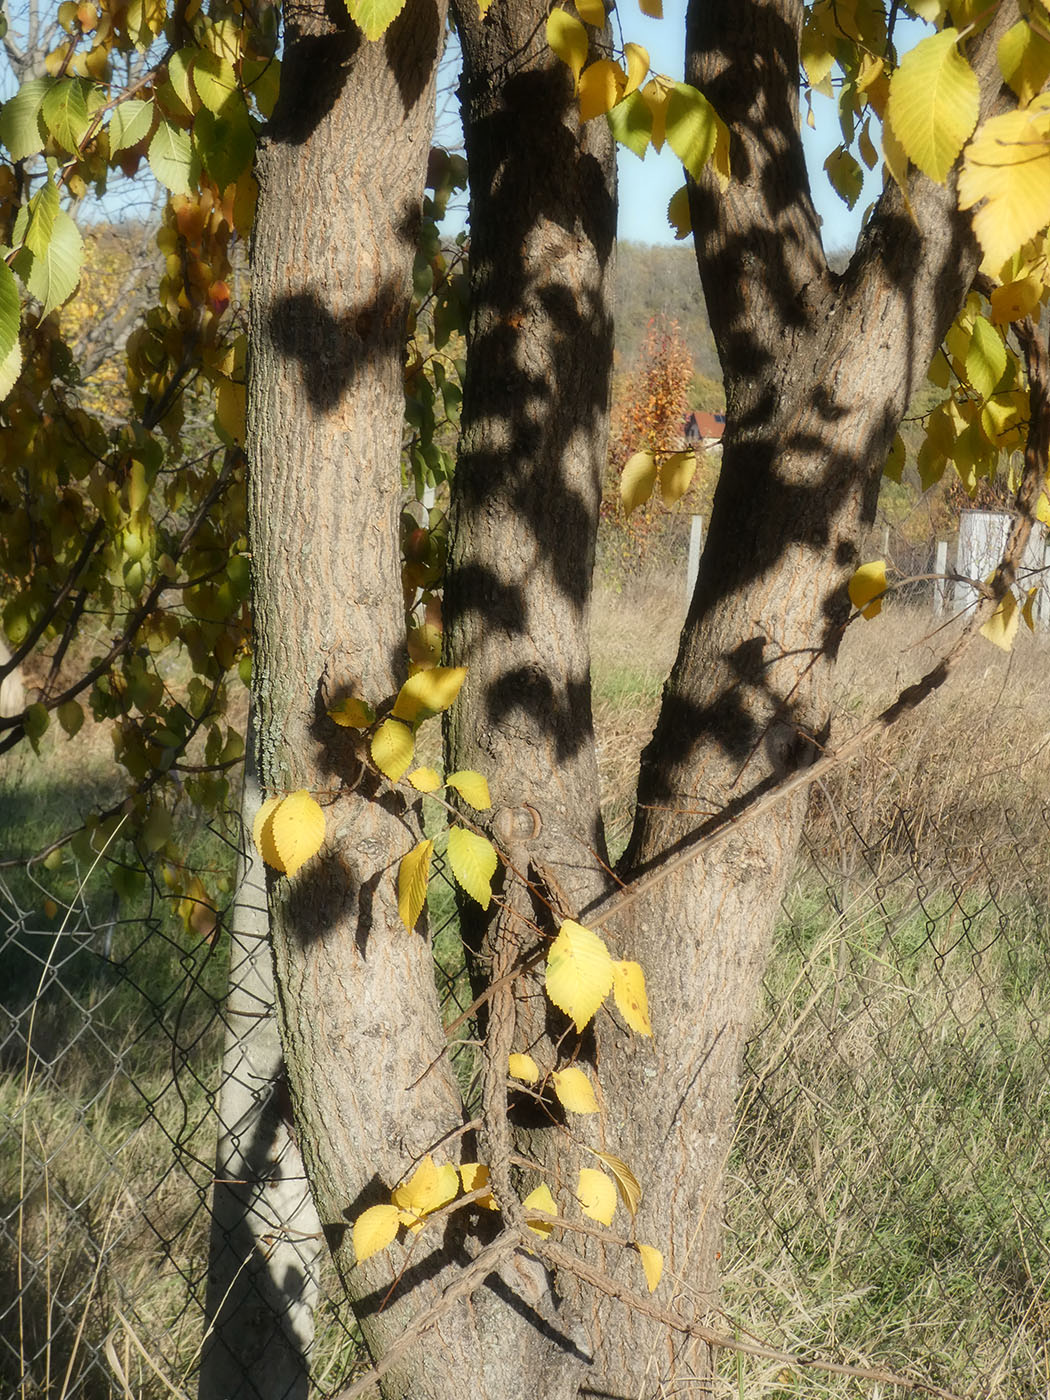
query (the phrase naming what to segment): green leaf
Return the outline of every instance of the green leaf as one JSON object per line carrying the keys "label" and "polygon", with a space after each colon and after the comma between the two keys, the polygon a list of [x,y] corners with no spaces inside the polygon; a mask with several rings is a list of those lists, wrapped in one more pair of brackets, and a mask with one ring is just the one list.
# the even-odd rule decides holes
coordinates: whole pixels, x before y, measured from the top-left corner
{"label": "green leaf", "polygon": [[202,51],[196,57],[192,70],[192,81],[203,106],[216,116],[235,100],[239,100],[239,88],[237,76],[232,63],[221,55],[208,51]]}
{"label": "green leaf", "polygon": [[150,143],[148,154],[149,165],[159,182],[175,194],[188,194],[192,192],[198,178],[198,163],[192,147],[189,133],[163,120],[158,127]]}
{"label": "green leaf", "polygon": [[644,158],[649,147],[653,128],[653,117],[649,106],[639,91],[634,91],[606,114],[614,139],[640,158]]}
{"label": "green leaf", "polygon": [[976,124],[979,110],[979,86],[976,74],[958,49],[959,32],[952,27],[924,39],[903,58],[890,83],[889,111],[894,131],[909,158],[934,181],[943,182]]}
{"label": "green leaf", "polygon": [[904,467],[906,460],[906,448],[900,433],[896,434],[882,473],[889,479],[897,483],[901,482]]}
{"label": "green leaf", "polygon": [[84,714],[81,705],[75,700],[70,700],[57,707],[56,714],[63,729],[68,736],[72,737],[79,731],[84,721]]}
{"label": "green leaf", "polygon": [[83,240],[75,222],[65,211],[58,209],[56,213],[50,238],[43,253],[34,255],[27,246],[23,247],[13,260],[12,267],[24,281],[29,293],[41,303],[41,318],[46,316],[70,297],[78,286],[83,262]]}
{"label": "green leaf", "polygon": [[498,866],[498,857],[494,848],[487,839],[462,827],[454,826],[449,830],[447,855],[456,882],[486,910],[491,900],[491,880]]}
{"label": "green leaf", "polygon": [[[18,336],[20,320],[20,298],[14,275],[7,263],[0,259],[0,364],[6,367],[6,363],[13,350],[18,348]],[[4,387],[2,382],[3,376],[0,370],[0,396],[5,396],[12,385]]]}
{"label": "green leaf", "polygon": [[714,150],[718,134],[719,119],[710,103],[696,88],[684,83],[675,83],[667,107],[665,122],[666,139],[685,168],[694,179],[699,179],[704,167]]}
{"label": "green leaf", "polygon": [[966,373],[971,386],[982,398],[987,399],[993,394],[1006,370],[1007,352],[1003,338],[983,315],[975,319],[969,348],[966,357]]}
{"label": "green leaf", "polygon": [[380,38],[401,12],[404,6],[405,0],[346,0],[348,11],[352,20],[359,26],[370,41]]}
{"label": "green leaf", "polygon": [[224,190],[250,168],[255,153],[256,137],[243,102],[239,109],[228,108],[229,115],[215,116],[206,108],[201,110],[194,121],[193,134],[194,145],[205,168],[220,190]]}
{"label": "green leaf", "polygon": [[70,153],[76,152],[88,128],[90,119],[86,100],[85,85],[80,78],[64,78],[55,82],[45,94],[41,107],[41,116],[56,143]]}
{"label": "green leaf", "polygon": [[36,703],[29,706],[25,712],[24,723],[25,732],[35,752],[39,753],[39,742],[50,725],[50,716],[48,711],[42,703]]}
{"label": "green leaf", "polygon": [[0,140],[6,147],[13,162],[23,160],[41,151],[46,141],[39,121],[40,111],[45,95],[54,82],[54,78],[44,77],[27,80],[14,96],[5,103],[0,111]]}
{"label": "green leaf", "polygon": [[34,255],[45,253],[52,235],[60,201],[58,188],[49,178],[28,203],[20,209],[14,225],[13,240],[16,246],[24,243]]}
{"label": "green leaf", "polygon": [[6,399],[14,386],[21,372],[22,366],[22,357],[20,344],[17,338],[6,354],[0,361],[0,402]]}
{"label": "green leaf", "polygon": [[191,82],[192,67],[203,51],[189,48],[180,48],[173,53],[168,62],[168,80],[174,92],[188,113],[196,112],[198,104],[196,97],[196,91]]}
{"label": "green leaf", "polygon": [[154,104],[152,100],[148,101],[130,99],[120,104],[113,112],[109,125],[110,151],[114,156],[120,151],[136,145],[150,134],[154,117]]}

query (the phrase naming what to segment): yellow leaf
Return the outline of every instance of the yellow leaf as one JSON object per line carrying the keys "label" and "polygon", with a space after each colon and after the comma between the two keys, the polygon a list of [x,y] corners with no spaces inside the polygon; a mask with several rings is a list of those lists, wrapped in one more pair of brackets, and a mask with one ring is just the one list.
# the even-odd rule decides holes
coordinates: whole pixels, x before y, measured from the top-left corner
{"label": "yellow leaf", "polygon": [[373,737],[371,745],[371,756],[379,770],[392,782],[397,782],[404,774],[410,765],[414,754],[414,740],[411,730],[398,720],[388,719],[379,726]]}
{"label": "yellow leaf", "polygon": [[1035,626],[1033,611],[1036,599],[1039,592],[1039,587],[1033,587],[1028,590],[1025,603],[1022,605],[1021,614],[1029,630],[1034,632]]}
{"label": "yellow leaf", "polygon": [[590,1080],[583,1070],[575,1066],[570,1066],[564,1070],[553,1072],[552,1078],[555,1094],[567,1111],[582,1115],[590,1114],[599,1112],[599,1106]]}
{"label": "yellow leaf", "polygon": [[578,82],[582,68],[586,62],[589,42],[587,32],[582,23],[562,9],[554,9],[548,18],[546,32],[548,44],[553,51],[573,72],[574,83]]}
{"label": "yellow leaf", "polygon": [[[544,1183],[534,1189],[522,1202],[523,1207],[527,1212],[531,1210],[538,1211],[554,1216],[558,1216],[558,1208],[547,1185]],[[554,1227],[551,1223],[543,1222],[529,1223],[528,1228],[543,1238],[548,1238]]]}
{"label": "yellow leaf", "polygon": [[1016,598],[1012,591],[1008,591],[995,611],[989,619],[980,629],[980,634],[1004,651],[1009,652],[1012,648],[1019,624],[1020,614]]}
{"label": "yellow leaf", "polygon": [[887,110],[882,126],[882,141],[883,157],[887,171],[902,191],[906,208],[911,214],[911,208],[907,193],[909,161],[908,156],[893,127],[891,112]]}
{"label": "yellow leaf", "polygon": [[662,0],[639,0],[639,7],[642,14],[648,17],[656,19],[662,19],[663,15]]}
{"label": "yellow leaf", "polygon": [[584,1214],[606,1226],[611,1224],[615,1213],[617,1194],[614,1182],[604,1171],[588,1168],[582,1168],[579,1173],[577,1192],[577,1198]]}
{"label": "yellow leaf", "polygon": [[368,1208],[355,1220],[353,1228],[353,1244],[357,1263],[361,1263],[387,1247],[396,1237],[399,1224],[399,1213],[397,1205],[381,1204]]}
{"label": "yellow leaf", "polygon": [[972,387],[984,399],[993,394],[1006,370],[1007,352],[1002,336],[983,315],[975,319],[965,364],[967,377]]}
{"label": "yellow leaf", "polygon": [[642,451],[631,455],[623,469],[620,486],[621,496],[626,516],[630,515],[634,509],[643,504],[649,499],[657,478],[657,465],[653,454],[648,451]]}
{"label": "yellow leaf", "polygon": [[427,1154],[420,1163],[413,1175],[395,1189],[391,1195],[391,1200],[399,1210],[419,1219],[451,1202],[459,1194],[460,1178],[457,1169],[449,1162],[438,1168],[431,1155]]}
{"label": "yellow leaf", "polygon": [[652,131],[650,139],[654,149],[659,153],[665,140],[667,110],[674,88],[673,81],[657,73],[641,91],[641,96],[650,110],[652,118]]}
{"label": "yellow leaf", "polygon": [[432,840],[422,840],[400,862],[398,877],[398,914],[408,930],[413,931],[425,904],[431,860],[434,844]]}
{"label": "yellow leaf", "polygon": [[882,595],[887,588],[885,561],[879,560],[860,566],[849,581],[848,591],[851,604],[860,611],[863,617],[870,619],[878,615],[882,607]]}
{"label": "yellow leaf", "polygon": [[577,1031],[583,1031],[612,987],[614,978],[613,961],[603,940],[591,930],[571,920],[565,920],[548,953],[545,984],[549,999],[575,1022]]}
{"label": "yellow leaf", "polygon": [[393,718],[415,725],[449,708],[456,698],[467,674],[466,667],[430,667],[409,677],[400,689],[391,713]]}
{"label": "yellow leaf", "polygon": [[618,63],[610,59],[601,59],[589,65],[580,75],[578,87],[580,121],[585,122],[605,114],[620,101],[625,92],[627,77]]}
{"label": "yellow leaf", "polygon": [[442,785],[441,775],[434,769],[429,767],[419,767],[407,775],[407,781],[417,790],[424,793],[431,793],[439,789]]}
{"label": "yellow leaf", "polygon": [[1003,325],[1021,320],[1033,314],[1041,299],[1043,291],[1041,281],[1032,275],[1021,280],[1011,282],[995,288],[990,295],[991,317],[994,324]]}
{"label": "yellow leaf", "polygon": [[613,990],[616,1004],[628,1027],[643,1035],[652,1036],[652,1030],[649,1016],[646,989],[643,970],[636,961],[618,961],[613,964],[614,977]]}
{"label": "yellow leaf", "polygon": [[328,709],[327,714],[337,724],[343,727],[366,728],[374,722],[375,714],[370,705],[363,700],[356,697],[347,697]]}
{"label": "yellow leaf", "polygon": [[[486,1165],[478,1163],[463,1163],[459,1169],[459,1173],[464,1193],[468,1194],[481,1189],[488,1185],[489,1179],[489,1169]],[[498,1211],[499,1207],[491,1193],[481,1197],[475,1202],[481,1208]]]}
{"label": "yellow leaf", "polygon": [[461,887],[486,910],[491,899],[491,879],[498,866],[498,857],[495,849],[487,839],[462,827],[454,826],[449,830],[447,853],[454,877]]}
{"label": "yellow leaf", "polygon": [[282,873],[286,873],[284,864],[273,843],[272,828],[272,817],[283,798],[274,796],[263,802],[253,822],[253,840],[265,863]]}
{"label": "yellow leaf", "polygon": [[642,1195],[641,1187],[635,1175],[625,1162],[611,1154],[591,1149],[598,1158],[609,1168],[626,1209],[632,1217],[636,1214]]}
{"label": "yellow leaf", "polygon": [[528,1083],[536,1083],[540,1078],[540,1070],[531,1056],[523,1053],[511,1053],[509,1057],[509,1072],[510,1076]]}
{"label": "yellow leaf", "polygon": [[1026,22],[1018,21],[1000,40],[997,53],[1000,69],[1006,81],[1017,95],[1021,104],[1027,104],[1043,89],[1050,74],[1050,43]]}
{"label": "yellow leaf", "polygon": [[900,433],[895,436],[883,470],[885,477],[897,483],[901,481],[906,460],[906,448]]}
{"label": "yellow leaf", "polygon": [[639,1253],[650,1293],[654,1292],[659,1283],[663,1268],[663,1257],[661,1252],[652,1246],[639,1244],[635,1246]]}
{"label": "yellow leaf", "polygon": [[581,20],[590,25],[600,28],[604,26],[606,18],[604,6],[600,0],[575,0],[577,12]]}
{"label": "yellow leaf", "polygon": [[475,809],[481,811],[491,808],[491,799],[486,778],[481,774],[471,770],[461,770],[447,777],[447,786],[454,788]]}
{"label": "yellow leaf", "polygon": [[216,420],[219,428],[228,440],[238,445],[243,445],[246,439],[246,384],[223,378],[219,384],[216,402]]}
{"label": "yellow leaf", "polygon": [[323,811],[314,798],[305,790],[300,790],[284,798],[274,811],[268,822],[274,846],[289,876],[294,875],[299,868],[319,851],[325,837],[325,819]]}
{"label": "yellow leaf", "polygon": [[975,73],[957,47],[960,36],[956,29],[949,27],[923,39],[903,57],[891,80],[888,108],[895,134],[912,162],[933,180],[943,182],[976,124],[979,110],[979,84]]}
{"label": "yellow leaf", "polygon": [[664,460],[660,468],[661,493],[664,504],[669,507],[675,504],[688,490],[696,470],[696,458],[692,450],[673,454]]}
{"label": "yellow leaf", "polygon": [[688,187],[684,184],[672,196],[669,202],[667,212],[670,225],[674,228],[676,241],[686,238],[691,233],[691,213],[688,196]]}
{"label": "yellow leaf", "polygon": [[1045,98],[1039,98],[1027,109],[1005,113],[983,123],[966,150],[958,182],[959,206],[964,209],[980,204],[973,218],[974,230],[984,253],[984,267],[996,274],[1007,259],[1050,222],[1050,121]]}
{"label": "yellow leaf", "polygon": [[628,41],[624,46],[624,54],[627,64],[627,81],[623,96],[627,96],[636,91],[649,72],[650,64],[649,52],[641,45]]}

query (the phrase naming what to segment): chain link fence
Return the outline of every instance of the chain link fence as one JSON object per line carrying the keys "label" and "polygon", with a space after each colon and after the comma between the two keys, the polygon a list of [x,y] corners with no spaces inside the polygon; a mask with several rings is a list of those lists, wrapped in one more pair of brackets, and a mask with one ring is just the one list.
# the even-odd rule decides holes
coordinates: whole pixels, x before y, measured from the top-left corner
{"label": "chain link fence", "polygon": [[[781,924],[745,1068],[726,1214],[724,1327],[783,1349],[908,1371],[967,1396],[1003,1400],[1050,1396],[1050,965],[1050,817],[1038,808],[1008,819],[994,849],[963,824],[914,832],[899,811],[877,832],[841,816],[804,850]],[[301,1349],[286,1386],[287,1400],[334,1391],[350,1374],[359,1350],[352,1321],[320,1248],[280,1087],[245,1039],[268,1016],[265,936],[249,925],[233,936],[175,916],[162,882],[124,906],[87,870],[61,884],[9,868],[0,882],[0,1394],[30,1400],[191,1397],[223,1331],[204,1323],[236,1302],[236,1332],[254,1347],[282,1307],[285,1347]],[[722,1353],[724,1396],[886,1397],[891,1389]],[[451,882],[439,861],[430,898],[431,938],[449,1022],[470,1003]],[[245,1189],[262,1205],[279,1186],[285,1193],[246,1251],[224,1213]],[[295,1300],[306,1277],[319,1278],[303,1333]],[[225,1380],[225,1395],[254,1400],[256,1387]],[[223,1352],[226,1364],[237,1364],[239,1342]],[[267,1293],[276,1276],[284,1301]]]}

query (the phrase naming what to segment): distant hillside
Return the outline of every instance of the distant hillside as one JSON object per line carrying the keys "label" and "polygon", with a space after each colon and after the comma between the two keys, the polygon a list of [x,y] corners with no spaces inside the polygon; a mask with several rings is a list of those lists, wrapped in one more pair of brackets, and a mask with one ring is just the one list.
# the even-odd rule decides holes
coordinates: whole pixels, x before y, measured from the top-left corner
{"label": "distant hillside", "polygon": [[628,367],[636,357],[650,318],[663,315],[676,319],[693,359],[696,372],[720,381],[721,374],[691,245],[665,247],[620,242],[617,253],[615,312],[616,350],[620,369]]}

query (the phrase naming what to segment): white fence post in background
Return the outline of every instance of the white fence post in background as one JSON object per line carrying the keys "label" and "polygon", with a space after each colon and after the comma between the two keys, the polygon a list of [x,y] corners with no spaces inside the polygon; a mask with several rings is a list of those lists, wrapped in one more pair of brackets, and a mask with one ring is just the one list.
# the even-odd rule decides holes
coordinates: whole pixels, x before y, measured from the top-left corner
{"label": "white fence post in background", "polygon": [[934,582],[934,614],[938,617],[942,616],[945,610],[947,598],[947,541],[939,540],[936,544],[934,567],[934,572],[937,577]]}
{"label": "white fence post in background", "polygon": [[686,606],[690,606],[699,570],[699,565],[703,543],[703,517],[699,515],[692,515],[687,568],[686,591]]}

